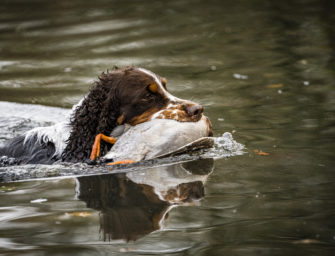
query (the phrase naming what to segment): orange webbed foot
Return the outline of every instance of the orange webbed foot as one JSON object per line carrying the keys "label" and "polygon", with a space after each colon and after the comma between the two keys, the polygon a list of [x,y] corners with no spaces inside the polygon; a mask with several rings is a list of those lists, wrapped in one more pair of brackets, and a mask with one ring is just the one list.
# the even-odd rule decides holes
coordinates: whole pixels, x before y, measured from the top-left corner
{"label": "orange webbed foot", "polygon": [[[126,160],[117,161],[106,164],[106,166],[111,166],[125,164],[129,164],[134,163],[137,161],[129,160],[128,159]],[[110,168],[111,171],[113,171],[113,168]]]}
{"label": "orange webbed foot", "polygon": [[128,160],[125,160],[117,161],[106,164],[106,166],[116,165],[123,164],[129,164],[137,162],[132,160],[126,159]]}
{"label": "orange webbed foot", "polygon": [[100,156],[100,148],[101,140],[102,140],[111,144],[115,144],[116,140],[114,137],[111,137],[104,135],[100,133],[101,134],[96,135],[94,144],[93,144],[91,153],[90,158],[92,161],[96,160],[96,158]]}

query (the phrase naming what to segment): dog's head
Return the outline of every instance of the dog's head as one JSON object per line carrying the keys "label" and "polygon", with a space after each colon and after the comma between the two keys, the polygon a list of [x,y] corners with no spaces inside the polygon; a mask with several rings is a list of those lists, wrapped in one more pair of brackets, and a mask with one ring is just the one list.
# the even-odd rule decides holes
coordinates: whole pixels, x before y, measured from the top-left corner
{"label": "dog's head", "polygon": [[111,98],[115,100],[116,97],[119,104],[118,112],[120,114],[117,119],[118,124],[126,123],[134,125],[156,118],[165,119],[173,119],[182,122],[195,122],[200,120],[202,116],[203,108],[202,106],[191,101],[183,100],[173,96],[168,92],[166,79],[159,76],[148,70],[142,68],[128,67],[130,68],[119,69],[112,72],[103,74],[100,78],[100,83],[97,85],[103,87],[110,89]]}

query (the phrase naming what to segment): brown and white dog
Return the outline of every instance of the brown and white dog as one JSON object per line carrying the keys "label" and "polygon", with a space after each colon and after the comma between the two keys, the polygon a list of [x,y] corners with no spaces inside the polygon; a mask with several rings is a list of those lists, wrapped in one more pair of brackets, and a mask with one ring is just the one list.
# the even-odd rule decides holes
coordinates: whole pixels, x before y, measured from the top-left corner
{"label": "brown and white dog", "polygon": [[[175,97],[167,91],[166,79],[161,77],[146,69],[134,67],[126,67],[102,74],[86,96],[74,107],[70,119],[52,126],[36,128],[19,137],[13,139],[0,149],[0,155],[15,158],[17,164],[38,163],[49,164],[59,160],[69,162],[85,162],[90,159],[94,160],[100,155],[107,154],[115,140],[108,136],[118,126],[126,124],[133,126],[155,119],[171,119],[181,122],[196,122],[203,118],[203,107],[196,103]],[[210,122],[206,118],[208,125],[208,136],[213,136]]]}

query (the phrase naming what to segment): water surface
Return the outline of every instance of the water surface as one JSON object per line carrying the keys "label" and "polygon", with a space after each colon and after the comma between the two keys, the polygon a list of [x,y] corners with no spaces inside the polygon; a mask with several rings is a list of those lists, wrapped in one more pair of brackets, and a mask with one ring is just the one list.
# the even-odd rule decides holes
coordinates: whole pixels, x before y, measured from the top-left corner
{"label": "water surface", "polygon": [[[115,66],[136,65],[147,68],[167,78],[169,90],[176,96],[194,100],[204,105],[206,114],[212,120],[215,136],[230,131],[236,140],[246,145],[248,154],[199,164],[173,165],[168,168],[142,170],[134,176],[123,174],[90,177],[24,181],[0,184],[0,253],[6,255],[107,255],[114,252],[127,255],[150,254],[199,255],[333,255],[335,248],[334,194],[335,110],[335,6],[332,0],[255,1],[186,1],[70,1],[12,0],[3,2],[0,7],[0,101],[16,102],[69,108],[80,100],[100,73]],[[18,117],[0,114],[0,127],[8,132],[2,134],[1,142],[40,124],[38,111]]]}

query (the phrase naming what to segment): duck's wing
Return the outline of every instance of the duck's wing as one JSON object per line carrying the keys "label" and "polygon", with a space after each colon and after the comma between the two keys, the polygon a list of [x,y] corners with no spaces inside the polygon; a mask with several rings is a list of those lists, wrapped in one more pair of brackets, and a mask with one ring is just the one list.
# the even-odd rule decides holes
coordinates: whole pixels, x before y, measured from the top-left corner
{"label": "duck's wing", "polygon": [[155,157],[153,158],[162,158],[179,155],[181,154],[188,153],[196,151],[200,149],[210,148],[213,147],[214,143],[214,141],[213,137],[202,137],[175,150],[174,151],[162,154]]}

